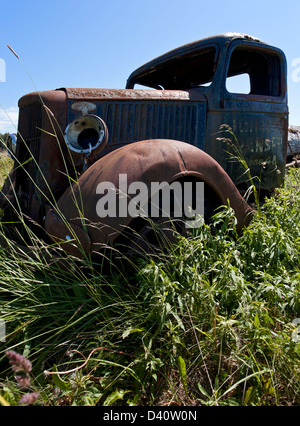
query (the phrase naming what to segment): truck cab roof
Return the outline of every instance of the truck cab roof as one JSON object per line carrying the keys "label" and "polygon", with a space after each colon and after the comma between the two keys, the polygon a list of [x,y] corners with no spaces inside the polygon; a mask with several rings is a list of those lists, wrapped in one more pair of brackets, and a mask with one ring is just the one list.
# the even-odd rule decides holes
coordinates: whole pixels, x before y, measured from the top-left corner
{"label": "truck cab roof", "polygon": [[186,89],[204,86],[212,81],[219,55],[220,47],[229,47],[233,41],[239,40],[244,41],[249,44],[269,47],[267,44],[256,38],[249,35],[238,33],[224,33],[199,40],[174,49],[148,62],[134,71],[128,78],[126,88],[133,88],[135,84],[154,88],[155,89]]}

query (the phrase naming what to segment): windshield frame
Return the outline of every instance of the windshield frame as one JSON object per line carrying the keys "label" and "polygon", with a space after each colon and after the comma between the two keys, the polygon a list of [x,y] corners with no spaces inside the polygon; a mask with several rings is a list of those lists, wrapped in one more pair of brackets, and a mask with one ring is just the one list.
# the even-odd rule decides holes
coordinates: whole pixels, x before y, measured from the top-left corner
{"label": "windshield frame", "polygon": [[[134,72],[128,80],[127,88],[133,89],[135,85],[140,85],[149,88],[160,90],[186,90],[196,88],[207,88],[207,85],[204,86],[200,84],[209,83],[210,87],[213,83],[220,54],[220,47],[218,43],[208,43],[206,44],[198,45],[196,48],[184,50],[180,53],[169,55],[166,59],[165,55],[145,65]],[[170,70],[177,66],[183,68],[186,63],[191,62],[196,64],[200,54],[211,51],[212,60],[210,56],[211,64],[211,77],[199,84],[191,84],[191,79],[189,70],[192,68],[190,64],[185,73],[186,77],[186,84],[182,83],[172,82],[170,76]],[[162,79],[158,79],[160,74],[166,78]],[[152,77],[157,74],[157,79]],[[153,62],[156,62],[154,66]]]}

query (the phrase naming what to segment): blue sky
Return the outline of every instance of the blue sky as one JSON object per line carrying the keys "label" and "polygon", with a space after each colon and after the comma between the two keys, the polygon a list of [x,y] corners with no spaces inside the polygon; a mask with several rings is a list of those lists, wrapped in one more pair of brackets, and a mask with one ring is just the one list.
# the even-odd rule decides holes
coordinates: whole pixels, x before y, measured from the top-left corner
{"label": "blue sky", "polygon": [[[264,0],[241,1],[233,0],[150,0],[52,0],[48,2],[37,0],[1,0],[0,59],[6,62],[6,82],[0,82],[0,132],[14,131],[14,125],[8,120],[7,113],[14,123],[17,117],[17,102],[22,95],[37,90],[47,90],[62,87],[94,87],[123,88],[130,73],[139,66],[157,56],[176,47],[208,36],[225,32],[240,32],[250,34],[283,50],[287,56],[290,118],[290,124],[300,125],[300,4],[299,0],[287,0],[283,2]],[[7,44],[11,45],[21,58],[21,62],[7,49]]]}

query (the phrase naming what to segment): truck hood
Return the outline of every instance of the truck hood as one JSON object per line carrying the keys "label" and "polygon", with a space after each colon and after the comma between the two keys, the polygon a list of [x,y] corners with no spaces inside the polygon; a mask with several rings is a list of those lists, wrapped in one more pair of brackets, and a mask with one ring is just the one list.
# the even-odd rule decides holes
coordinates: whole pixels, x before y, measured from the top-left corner
{"label": "truck hood", "polygon": [[69,100],[108,100],[118,100],[116,99],[125,100],[184,100],[205,101],[205,97],[199,93],[197,89],[182,91],[184,90],[150,90],[126,89],[84,88],[62,88],[56,90],[63,90],[66,94]]}

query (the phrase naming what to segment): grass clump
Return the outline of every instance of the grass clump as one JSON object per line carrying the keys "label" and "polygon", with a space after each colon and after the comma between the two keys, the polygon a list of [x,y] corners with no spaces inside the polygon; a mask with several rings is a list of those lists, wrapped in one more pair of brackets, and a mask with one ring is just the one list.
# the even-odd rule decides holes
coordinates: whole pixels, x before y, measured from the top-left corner
{"label": "grass clump", "polygon": [[[235,217],[230,208],[224,208],[215,215],[211,226],[204,225],[188,238],[182,238],[171,250],[149,260],[141,259],[128,274],[122,268],[98,269],[87,260],[79,262],[69,258],[69,269],[62,269],[55,264],[8,255],[4,249],[0,249],[0,318],[5,321],[7,329],[6,342],[1,344],[0,361],[1,368],[0,405],[16,405],[27,394],[39,395],[34,403],[44,405],[300,405],[300,338],[295,320],[300,317],[300,273],[299,269],[300,239],[300,170],[291,170],[287,176],[285,187],[265,202],[241,237],[235,236]],[[32,364],[30,385],[25,389],[19,386],[14,378],[6,356],[6,350],[13,350],[28,358]]]}
{"label": "grass clump", "polygon": [[[12,159],[9,155],[7,151],[3,150],[1,151],[0,152],[0,188],[2,188],[5,180],[9,173],[12,168],[13,164],[13,160]],[[0,140],[1,142],[1,138]]]}

